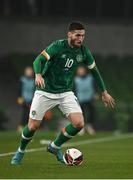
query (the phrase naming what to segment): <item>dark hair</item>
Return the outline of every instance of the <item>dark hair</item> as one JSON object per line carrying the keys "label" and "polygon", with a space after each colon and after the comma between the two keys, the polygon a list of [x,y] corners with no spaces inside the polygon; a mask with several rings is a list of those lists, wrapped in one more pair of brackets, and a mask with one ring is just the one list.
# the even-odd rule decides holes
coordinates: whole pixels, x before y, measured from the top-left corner
{"label": "dark hair", "polygon": [[79,22],[71,22],[69,25],[68,29],[69,31],[80,30],[84,30],[85,28],[83,24]]}

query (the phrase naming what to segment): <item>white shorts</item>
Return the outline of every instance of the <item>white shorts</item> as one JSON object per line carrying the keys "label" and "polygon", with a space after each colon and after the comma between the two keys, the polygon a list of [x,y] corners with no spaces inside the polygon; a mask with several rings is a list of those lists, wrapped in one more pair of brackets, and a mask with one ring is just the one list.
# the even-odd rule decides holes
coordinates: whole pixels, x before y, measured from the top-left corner
{"label": "white shorts", "polygon": [[78,112],[82,113],[82,111],[78,102],[77,98],[72,91],[63,93],[55,94],[37,90],[34,95],[31,106],[30,113],[30,118],[38,120],[42,120],[46,112],[51,109],[55,107],[56,106],[58,106],[61,111],[67,116],[71,113]]}

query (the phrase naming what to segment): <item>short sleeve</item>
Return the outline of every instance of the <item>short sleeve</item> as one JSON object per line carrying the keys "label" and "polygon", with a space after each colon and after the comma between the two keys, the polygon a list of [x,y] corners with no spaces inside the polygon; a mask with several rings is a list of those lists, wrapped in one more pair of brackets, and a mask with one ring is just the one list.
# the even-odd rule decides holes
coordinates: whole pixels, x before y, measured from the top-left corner
{"label": "short sleeve", "polygon": [[94,58],[91,53],[89,49],[87,48],[85,48],[85,52],[86,50],[85,55],[86,53],[85,63],[88,67],[90,69],[94,68],[96,65]]}

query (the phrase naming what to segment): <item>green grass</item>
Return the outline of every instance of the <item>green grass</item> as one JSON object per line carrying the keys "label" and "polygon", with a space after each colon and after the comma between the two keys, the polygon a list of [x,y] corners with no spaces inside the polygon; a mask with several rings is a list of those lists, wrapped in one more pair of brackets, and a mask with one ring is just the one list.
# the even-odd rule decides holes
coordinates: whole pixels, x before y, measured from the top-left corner
{"label": "green grass", "polygon": [[[12,179],[27,178],[39,178],[48,179],[52,178],[54,179],[58,178],[63,179],[78,179],[76,178],[82,179],[87,178],[87,179],[91,178],[98,179],[103,178],[101,179],[118,178],[133,178],[133,173],[132,169],[133,165],[133,136],[126,139],[117,140],[108,142],[104,142],[89,144],[79,145],[75,147],[82,151],[84,156],[84,161],[82,165],[78,167],[75,166],[71,167],[63,165],[57,162],[54,156],[44,151],[40,151],[28,153],[24,157],[22,165],[16,166],[11,165],[10,162],[12,155],[3,157],[0,157],[0,178],[8,178]],[[17,150],[20,135],[14,132],[0,132],[0,154]],[[45,147],[45,145],[40,145],[39,140],[42,139],[52,139],[55,137],[55,133],[38,132],[33,140],[28,147],[28,149],[34,148]],[[81,141],[91,139],[91,140],[109,136],[112,136],[111,133],[98,133],[95,137],[91,137],[87,134],[81,137],[75,137],[71,142]],[[65,147],[63,150],[67,149]]]}

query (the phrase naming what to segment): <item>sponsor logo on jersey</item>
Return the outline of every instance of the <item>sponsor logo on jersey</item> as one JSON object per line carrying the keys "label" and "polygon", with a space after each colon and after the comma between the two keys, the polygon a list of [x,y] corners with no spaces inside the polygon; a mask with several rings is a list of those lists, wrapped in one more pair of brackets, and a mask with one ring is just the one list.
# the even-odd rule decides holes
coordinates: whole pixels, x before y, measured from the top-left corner
{"label": "sponsor logo on jersey", "polygon": [[61,57],[61,58],[65,59],[66,58],[66,54],[62,54]]}
{"label": "sponsor logo on jersey", "polygon": [[79,55],[76,56],[77,63],[78,62],[82,62],[83,56],[79,54]]}

